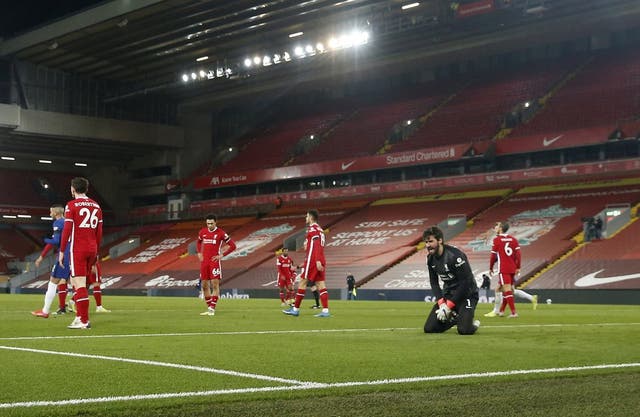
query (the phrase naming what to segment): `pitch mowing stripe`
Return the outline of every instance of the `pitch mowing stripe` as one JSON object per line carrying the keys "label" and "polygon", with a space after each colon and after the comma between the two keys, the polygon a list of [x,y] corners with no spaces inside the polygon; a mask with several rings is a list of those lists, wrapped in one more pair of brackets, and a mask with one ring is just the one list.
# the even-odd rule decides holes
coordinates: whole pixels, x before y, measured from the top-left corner
{"label": "pitch mowing stripe", "polygon": [[227,375],[275,382],[279,382],[288,384],[307,385],[312,383],[294,380],[249,373],[240,372],[221,369],[203,367],[155,361],[131,359],[125,358],[99,355],[95,355],[67,352],[62,352],[46,350],[27,348],[4,346],[0,346],[0,349],[37,353],[66,356],[81,358],[100,359],[113,361],[156,366],[174,368]]}
{"label": "pitch mowing stripe", "polygon": [[7,408],[17,408],[51,406],[58,406],[125,401],[133,401],[163,399],[186,397],[201,397],[205,396],[285,391],[297,391],[313,389],[325,389],[345,387],[374,386],[409,383],[468,379],[475,378],[485,378],[518,375],[574,372],[596,370],[640,367],[640,363],[622,363],[620,364],[608,364],[559,368],[553,368],[491,372],[434,376],[428,377],[418,377],[335,383],[308,383],[304,385],[269,387],[234,389],[186,392],[153,394],[75,399],[52,401],[41,401],[6,403],[0,403],[0,409]]}
{"label": "pitch mowing stripe", "polygon": [[420,330],[417,328],[375,328],[371,329],[363,328],[358,329],[319,329],[297,330],[275,330],[253,331],[217,332],[201,332],[179,333],[163,333],[141,334],[102,335],[70,336],[42,336],[10,337],[0,338],[0,340],[8,341],[25,340],[45,340],[56,339],[109,338],[147,337],[165,337],[188,336],[232,335],[255,335],[264,334],[268,335],[304,333],[325,333],[348,332],[386,331],[413,330]]}
{"label": "pitch mowing stripe", "polygon": [[[422,329],[418,327],[409,327],[395,328],[391,327],[389,328],[358,328],[336,329],[281,330],[248,331],[222,332],[200,332],[178,333],[123,334],[71,336],[29,336],[7,337],[0,337],[0,341],[44,340],[69,339],[75,340],[80,339],[123,338],[152,337],[172,337],[195,336],[224,336],[247,335],[262,335],[295,334],[357,332],[411,331],[417,331],[422,332]],[[482,325],[479,329],[526,328],[551,328],[593,326],[633,326],[640,325],[640,322],[631,322],[627,323],[603,323],[569,324],[565,323],[549,324],[528,324]]]}

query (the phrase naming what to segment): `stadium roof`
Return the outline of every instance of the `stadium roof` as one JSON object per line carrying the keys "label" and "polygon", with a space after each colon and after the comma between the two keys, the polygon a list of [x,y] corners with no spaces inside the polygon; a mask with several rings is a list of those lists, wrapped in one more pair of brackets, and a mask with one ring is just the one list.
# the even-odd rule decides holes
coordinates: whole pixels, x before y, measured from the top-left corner
{"label": "stadium roof", "polygon": [[[99,79],[117,80],[129,86],[128,91],[112,99],[117,100],[157,92],[169,94],[187,105],[205,104],[248,93],[252,89],[275,89],[290,84],[292,74],[307,73],[306,79],[320,79],[346,72],[371,68],[390,68],[401,62],[421,62],[445,59],[452,54],[459,56],[520,48],[525,45],[572,38],[591,33],[596,28],[605,29],[636,25],[640,19],[640,5],[634,0],[583,0],[511,1],[512,6],[498,11],[477,26],[446,26],[436,24],[449,12],[451,1],[425,0],[417,7],[403,11],[402,6],[411,2],[400,0],[265,0],[261,1],[173,0],[139,0],[135,2],[119,0],[105,2],[0,42],[0,56],[9,56],[46,67]],[[232,68],[234,75],[243,70],[240,64],[245,58],[270,54],[290,48],[295,42],[316,42],[338,33],[356,28],[369,28],[373,38],[369,50],[362,53],[356,68],[353,60],[336,58],[313,63],[313,67],[299,64],[266,69],[263,73],[254,72],[248,77],[212,79],[194,86],[186,86],[180,80],[181,74],[208,68]],[[293,39],[288,35],[304,32],[299,38]]]}
{"label": "stadium roof", "polygon": [[[453,19],[452,1],[423,0],[418,7],[403,10],[402,6],[412,2],[401,0],[237,0],[229,1],[207,0],[116,0],[103,2],[65,16],[44,22],[41,26],[0,41],[0,56],[94,79],[116,81],[121,87],[108,101],[152,98],[158,95],[168,97],[184,109],[208,109],[258,94],[287,90],[292,87],[349,80],[347,75],[364,72],[392,75],[404,71],[410,66],[429,68],[442,63],[582,37],[604,31],[619,30],[640,25],[640,2],[633,0],[512,0],[509,6],[486,14],[465,19]],[[241,65],[245,60],[289,50],[299,42],[303,47],[354,29],[370,30],[371,40],[365,47],[302,60],[294,60],[286,65],[257,65],[249,70]],[[0,131],[3,148],[34,148],[52,153],[61,148],[76,150],[80,156],[95,153],[95,148],[104,149],[105,158],[124,159],[149,153],[149,146],[123,146],[104,143],[57,140],[52,146],[51,141],[13,135],[6,131]],[[231,73],[186,83],[181,80],[182,75],[218,68],[231,69]],[[300,37],[289,36],[301,32]]]}

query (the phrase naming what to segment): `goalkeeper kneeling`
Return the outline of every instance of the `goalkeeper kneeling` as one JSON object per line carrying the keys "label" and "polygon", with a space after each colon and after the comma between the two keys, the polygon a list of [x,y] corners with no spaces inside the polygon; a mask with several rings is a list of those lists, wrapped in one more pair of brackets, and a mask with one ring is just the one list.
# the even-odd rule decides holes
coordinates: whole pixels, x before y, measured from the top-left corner
{"label": "goalkeeper kneeling", "polygon": [[429,273],[431,287],[437,300],[430,312],[424,326],[424,333],[441,333],[456,325],[459,334],[465,335],[474,334],[480,326],[480,322],[474,319],[475,310],[478,300],[478,288],[466,255],[460,249],[443,243],[443,232],[438,227],[433,226],[424,231],[423,238],[427,252],[427,265]]}

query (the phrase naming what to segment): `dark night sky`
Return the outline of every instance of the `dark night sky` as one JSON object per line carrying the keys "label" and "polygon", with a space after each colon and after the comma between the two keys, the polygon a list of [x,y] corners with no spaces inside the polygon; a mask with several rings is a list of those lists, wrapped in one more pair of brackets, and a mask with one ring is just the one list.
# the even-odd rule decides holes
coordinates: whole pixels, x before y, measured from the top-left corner
{"label": "dark night sky", "polygon": [[57,19],[88,8],[99,3],[105,3],[105,0],[14,0],[10,2],[4,2],[0,9],[0,37],[9,38]]}

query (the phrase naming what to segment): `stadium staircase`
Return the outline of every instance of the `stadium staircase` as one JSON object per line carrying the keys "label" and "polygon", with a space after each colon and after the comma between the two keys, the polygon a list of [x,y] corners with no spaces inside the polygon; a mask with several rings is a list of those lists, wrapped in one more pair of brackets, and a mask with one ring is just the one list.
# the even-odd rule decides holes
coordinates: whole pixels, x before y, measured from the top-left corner
{"label": "stadium staircase", "polygon": [[[550,263],[540,268],[540,269],[531,271],[524,279],[516,283],[516,288],[523,289],[532,284],[537,278],[563,261],[579,250],[588,243],[586,242],[582,242],[574,246],[554,260]],[[574,240],[578,239],[581,233],[577,235],[572,238]]]}
{"label": "stadium staircase", "polygon": [[[584,239],[584,232],[582,231],[573,236],[572,240],[576,242],[576,245],[542,268],[518,283],[517,288],[525,288],[534,283],[537,279],[550,270],[554,268],[564,261],[571,257],[593,242],[586,242]],[[637,203],[631,210],[632,216],[630,221],[610,235],[601,240],[607,240],[612,239],[633,225],[638,220],[637,213],[640,203]]]}
{"label": "stadium staircase", "polygon": [[413,130],[412,134],[401,142],[395,143],[390,143],[386,140],[385,145],[376,153],[382,154],[388,151],[398,152],[423,147],[419,144],[417,144],[412,141],[411,137],[415,132],[421,128],[439,111],[450,103],[460,92],[462,90],[468,86],[468,83],[463,85],[455,92],[447,96],[434,107],[418,118],[418,125],[417,129]]}
{"label": "stadium staircase", "polygon": [[[488,190],[414,197],[412,201],[422,201],[422,209],[431,214],[429,224],[437,224],[447,235],[455,228],[447,225],[450,216],[454,213],[461,211],[465,218],[472,219],[504,198],[504,195],[510,193],[511,189],[497,189],[495,190]],[[422,233],[415,240],[409,244],[413,247],[396,259],[389,262],[383,267],[358,281],[358,287],[362,286],[379,289],[383,286],[382,282],[388,282],[391,277],[399,278],[411,269],[415,269],[417,265],[424,270],[424,258],[416,259],[424,248],[424,242],[422,242]],[[469,222],[465,222],[464,228],[468,228]],[[395,199],[385,199],[390,203]],[[457,232],[453,231],[454,235],[448,238],[453,238]],[[397,199],[399,203],[403,200]]]}
{"label": "stadium staircase", "polygon": [[640,89],[640,52],[634,51],[624,53],[617,51],[610,51],[590,57],[580,65],[559,84],[540,100],[542,108],[534,118],[514,129],[510,136],[514,137],[573,129],[607,125],[612,130],[623,121],[635,119],[640,112],[640,105],[635,94],[628,93]]}

